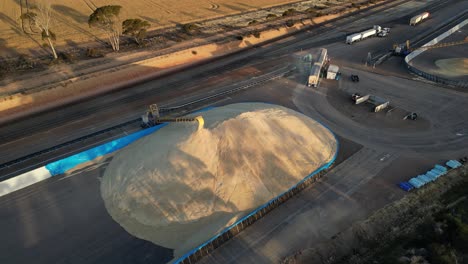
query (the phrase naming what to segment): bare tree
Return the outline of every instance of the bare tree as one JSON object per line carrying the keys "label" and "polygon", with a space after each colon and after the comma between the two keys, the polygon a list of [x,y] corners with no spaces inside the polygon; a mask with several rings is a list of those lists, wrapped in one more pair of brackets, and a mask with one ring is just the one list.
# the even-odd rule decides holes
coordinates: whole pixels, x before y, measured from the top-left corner
{"label": "bare tree", "polygon": [[49,46],[51,49],[54,59],[58,58],[52,41],[56,39],[56,36],[50,29],[52,14],[51,4],[49,0],[39,0],[35,6],[33,10],[35,10],[38,12],[29,11],[21,15],[22,20],[26,19],[30,21],[34,26],[38,28],[41,32],[42,39],[47,41]]}
{"label": "bare tree", "polygon": [[103,6],[96,9],[89,17],[88,23],[90,27],[98,28],[105,32],[114,51],[119,51],[119,43],[120,37],[122,33],[122,25],[119,18],[120,11],[122,7],[117,5],[109,5],[107,6]]}

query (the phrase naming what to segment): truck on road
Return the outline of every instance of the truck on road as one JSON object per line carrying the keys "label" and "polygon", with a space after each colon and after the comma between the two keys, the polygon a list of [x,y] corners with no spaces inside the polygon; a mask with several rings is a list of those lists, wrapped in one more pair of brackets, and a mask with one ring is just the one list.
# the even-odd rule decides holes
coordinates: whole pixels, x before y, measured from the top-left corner
{"label": "truck on road", "polygon": [[408,23],[412,26],[414,26],[419,23],[428,18],[430,14],[428,13],[430,12],[424,12],[415,16],[410,19],[410,23]]}
{"label": "truck on road", "polygon": [[346,38],[346,42],[347,44],[351,44],[355,42],[360,41],[369,37],[375,36],[382,31],[382,28],[380,26],[376,25],[374,25],[372,29],[370,29],[357,33],[352,34],[347,36]]}

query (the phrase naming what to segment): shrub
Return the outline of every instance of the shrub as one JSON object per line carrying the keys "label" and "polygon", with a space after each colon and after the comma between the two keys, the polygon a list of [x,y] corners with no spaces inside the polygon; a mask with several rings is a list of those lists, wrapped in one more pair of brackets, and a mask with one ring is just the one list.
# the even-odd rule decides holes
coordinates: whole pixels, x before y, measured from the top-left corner
{"label": "shrub", "polygon": [[241,35],[237,36],[234,38],[241,41],[243,40],[243,36],[239,36]]}
{"label": "shrub", "polygon": [[284,17],[289,16],[295,15],[297,12],[296,10],[291,8],[292,9],[289,9],[283,12],[282,16]]}
{"label": "shrub", "polygon": [[253,34],[254,37],[259,38],[260,38],[261,33],[258,31],[254,31]]}
{"label": "shrub", "polygon": [[193,49],[191,53],[194,55],[198,54],[196,53],[198,52],[194,50]]}
{"label": "shrub", "polygon": [[290,19],[286,21],[286,26],[289,27],[293,27],[295,25],[295,21],[294,21],[291,19]]}
{"label": "shrub", "polygon": [[69,63],[73,63],[75,60],[76,59],[74,54],[65,52],[61,52],[58,54],[58,58],[63,61]]}
{"label": "shrub", "polygon": [[273,20],[277,18],[277,15],[275,14],[268,14],[266,17],[267,20]]}
{"label": "shrub", "polygon": [[[32,68],[34,67],[34,63],[31,59],[31,58],[26,55],[22,54],[21,54],[16,61],[15,66],[16,69],[25,69]],[[9,67],[4,67],[7,68]]]}
{"label": "shrub", "polygon": [[249,22],[248,25],[250,26],[251,25],[255,25],[259,23],[257,20],[253,20]]}
{"label": "shrub", "polygon": [[103,54],[94,48],[88,48],[86,51],[86,56],[90,58],[96,58],[103,57]]}
{"label": "shrub", "polygon": [[192,23],[190,23],[182,25],[182,30],[187,33],[191,34],[191,33],[200,31],[200,27]]}

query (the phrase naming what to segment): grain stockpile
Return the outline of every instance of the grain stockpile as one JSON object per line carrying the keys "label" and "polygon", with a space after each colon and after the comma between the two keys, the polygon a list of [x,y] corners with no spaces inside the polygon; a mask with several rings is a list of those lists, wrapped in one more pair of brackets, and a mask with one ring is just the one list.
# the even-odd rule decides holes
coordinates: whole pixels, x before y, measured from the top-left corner
{"label": "grain stockpile", "polygon": [[450,77],[454,77],[467,76],[468,74],[468,58],[452,58],[450,59],[442,59],[435,61],[435,63],[438,68],[437,73]]}
{"label": "grain stockpile", "polygon": [[[87,23],[89,17],[95,8],[106,5],[119,5],[123,7],[120,16],[122,20],[129,18],[136,18],[148,21],[151,25],[150,30],[185,23],[215,18],[237,14],[241,14],[263,8],[298,2],[297,0],[203,0],[196,1],[190,0],[143,0],[139,1],[127,0],[40,0],[51,2],[53,11],[51,29],[57,36],[56,44],[71,47],[84,42],[93,42],[97,40],[106,41],[105,35],[96,30],[90,29]],[[43,43],[40,32],[26,23],[22,23],[20,16],[30,10],[38,0],[1,0],[0,5],[0,31],[2,35],[0,39],[0,57],[16,56],[22,52],[38,53],[48,48],[42,47]],[[233,25],[237,23],[237,18],[232,18],[220,23],[228,25]],[[308,0],[304,8],[314,5],[319,0]],[[244,27],[247,22],[243,22]],[[266,15],[262,13],[263,18]]]}
{"label": "grain stockpile", "polygon": [[197,130],[197,124],[189,123],[172,123],[162,128],[155,133],[139,140],[116,154],[104,174],[101,185],[101,193],[107,209],[112,218],[131,234],[161,246],[174,249],[174,256],[179,257],[189,250],[201,244],[251,211],[287,190],[314,171],[332,160],[337,150],[337,143],[332,133],[317,122],[297,112],[280,106],[258,103],[240,103],[217,108],[202,113],[205,120],[204,130]]}

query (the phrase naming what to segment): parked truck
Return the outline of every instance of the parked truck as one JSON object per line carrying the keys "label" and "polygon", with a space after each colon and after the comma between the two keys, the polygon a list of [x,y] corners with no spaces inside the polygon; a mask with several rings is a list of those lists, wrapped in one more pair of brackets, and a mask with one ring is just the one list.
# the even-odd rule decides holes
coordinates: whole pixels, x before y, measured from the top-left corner
{"label": "parked truck", "polygon": [[419,23],[428,18],[430,14],[428,13],[430,12],[424,12],[420,14],[415,16],[410,19],[410,23],[408,23],[412,26],[414,26]]}
{"label": "parked truck", "polygon": [[324,66],[327,59],[328,59],[327,50],[328,49],[322,48],[320,50],[320,55],[318,57],[317,63],[321,64],[320,65],[320,67],[323,67]]}
{"label": "parked truck", "polygon": [[355,42],[360,41],[367,38],[372,36],[376,36],[378,33],[382,31],[382,29],[380,26],[376,25],[373,25],[375,26],[371,29],[366,30],[361,32],[352,34],[347,36],[346,38],[346,42],[347,44],[351,44]]}
{"label": "parked truck", "polygon": [[308,86],[311,87],[317,87],[319,81],[320,75],[321,67],[320,63],[317,62],[312,65],[312,66],[308,81]]}

